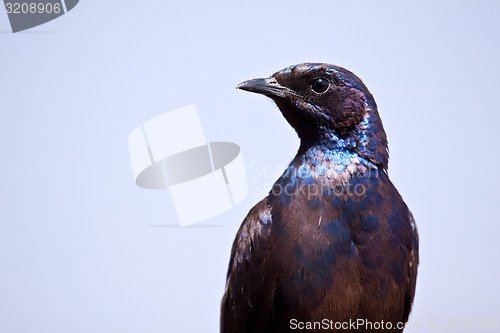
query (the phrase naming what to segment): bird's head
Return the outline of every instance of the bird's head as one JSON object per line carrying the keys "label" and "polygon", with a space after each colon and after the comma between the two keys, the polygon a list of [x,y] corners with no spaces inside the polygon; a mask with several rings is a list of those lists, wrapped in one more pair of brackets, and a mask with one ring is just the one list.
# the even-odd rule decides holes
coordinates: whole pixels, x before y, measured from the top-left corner
{"label": "bird's head", "polygon": [[298,134],[301,140],[300,153],[315,145],[325,145],[330,148],[343,149],[354,151],[384,169],[387,168],[388,156],[386,136],[378,113],[376,104],[370,92],[359,78],[345,69],[333,65],[317,63],[306,63],[287,67],[268,78],[254,79],[240,83],[237,88],[265,95],[274,100],[284,116]]}

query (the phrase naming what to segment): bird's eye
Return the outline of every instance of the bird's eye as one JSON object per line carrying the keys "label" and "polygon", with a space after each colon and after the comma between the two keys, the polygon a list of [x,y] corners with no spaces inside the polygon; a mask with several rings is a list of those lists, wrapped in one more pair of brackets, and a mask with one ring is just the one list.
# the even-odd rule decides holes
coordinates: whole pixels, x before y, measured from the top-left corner
{"label": "bird's eye", "polygon": [[314,80],[311,85],[311,89],[316,93],[321,94],[325,93],[328,90],[329,86],[329,82],[327,79],[323,78],[318,78]]}

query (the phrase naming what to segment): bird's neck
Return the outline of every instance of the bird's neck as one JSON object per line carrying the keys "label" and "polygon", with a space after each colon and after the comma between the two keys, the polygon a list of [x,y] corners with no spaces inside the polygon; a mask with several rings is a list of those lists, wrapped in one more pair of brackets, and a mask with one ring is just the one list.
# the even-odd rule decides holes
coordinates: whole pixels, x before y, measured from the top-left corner
{"label": "bird's neck", "polygon": [[354,151],[354,148],[360,144],[357,139],[353,137],[349,136],[344,136],[337,133],[333,130],[325,128],[321,128],[318,132],[318,136],[314,138],[305,138],[301,140],[301,145],[297,155],[302,155],[309,151],[323,150],[324,151],[328,150],[331,151]]}
{"label": "bird's neck", "polygon": [[349,143],[344,143],[332,146],[332,145],[319,144],[311,146],[304,151],[298,153],[282,177],[290,179],[295,182],[306,183],[310,183],[311,181],[330,182],[330,180],[341,180],[341,182],[347,181],[354,176],[355,178],[360,172],[373,171],[378,172],[377,166],[370,161],[359,154],[355,151],[342,146]]}
{"label": "bird's neck", "polygon": [[371,162],[382,170],[387,170],[388,162],[388,152],[386,136],[375,103],[365,103],[365,115],[360,123],[351,128],[341,129],[333,129],[327,126],[318,125],[316,131],[308,131],[315,133],[314,136],[299,135],[301,139],[301,144],[299,150],[295,159],[300,156],[304,155],[309,151],[326,150],[340,154],[352,153],[356,153],[359,157]]}
{"label": "bird's neck", "polygon": [[356,152],[348,149],[336,147],[334,149],[324,145],[314,145],[304,151],[296,156],[284,173],[274,184],[270,194],[272,200],[277,200],[281,202],[288,202],[293,198],[300,200],[306,197],[308,201],[312,196],[328,196],[349,193],[349,188],[359,183],[363,183],[379,177],[380,169],[368,159],[361,156]]}

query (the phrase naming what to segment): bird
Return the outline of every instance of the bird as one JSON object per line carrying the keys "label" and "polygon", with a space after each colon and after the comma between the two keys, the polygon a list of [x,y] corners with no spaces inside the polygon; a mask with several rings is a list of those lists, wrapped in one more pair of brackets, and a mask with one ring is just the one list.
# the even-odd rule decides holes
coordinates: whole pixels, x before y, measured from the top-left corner
{"label": "bird", "polygon": [[240,83],[236,88],[266,96],[273,100],[286,120],[295,130],[301,142],[296,155],[265,198],[251,209],[238,230],[232,247],[223,298],[221,304],[220,333],[290,332],[303,329],[309,332],[368,332],[382,329],[386,332],[403,332],[414,298],[419,260],[418,252],[419,236],[413,215],[390,180],[387,172],[389,155],[387,139],[375,100],[363,82],[353,73],[341,67],[323,63],[304,63],[287,67],[266,78],[252,79]]}

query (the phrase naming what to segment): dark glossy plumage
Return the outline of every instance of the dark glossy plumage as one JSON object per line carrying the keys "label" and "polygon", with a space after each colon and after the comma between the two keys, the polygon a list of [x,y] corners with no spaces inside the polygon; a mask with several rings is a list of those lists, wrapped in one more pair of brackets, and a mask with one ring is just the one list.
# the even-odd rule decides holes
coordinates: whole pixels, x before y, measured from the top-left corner
{"label": "dark glossy plumage", "polygon": [[[245,81],[238,88],[266,95],[274,100],[287,120],[296,130],[301,140],[299,151],[287,169],[274,185],[269,195],[252,209],[244,221],[233,244],[221,314],[221,332],[288,332],[302,325],[314,325],[310,332],[333,332],[332,326],[326,326],[326,320],[330,323],[355,321],[361,319],[375,323],[385,322],[384,332],[402,332],[397,323],[407,321],[414,295],[418,262],[418,233],[411,213],[387,175],[388,153],[386,136],[373,98],[363,83],[352,73],[342,68],[326,64],[299,64],[273,74],[271,78]],[[372,331],[366,326],[350,326],[338,331],[347,332],[359,332]],[[389,321],[393,328],[387,330]]]}

